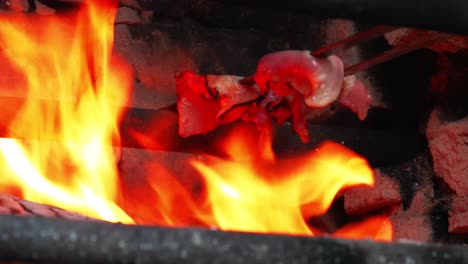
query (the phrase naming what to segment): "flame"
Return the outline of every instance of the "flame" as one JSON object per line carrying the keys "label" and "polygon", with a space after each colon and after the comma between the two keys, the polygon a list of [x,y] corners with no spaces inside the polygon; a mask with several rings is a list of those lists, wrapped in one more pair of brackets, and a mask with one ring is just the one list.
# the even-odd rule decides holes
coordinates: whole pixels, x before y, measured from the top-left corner
{"label": "flame", "polygon": [[[67,14],[67,17],[54,16],[46,17],[30,17],[18,15],[0,17],[0,44],[1,50],[24,79],[22,86],[26,88],[27,98],[9,125],[9,138],[0,138],[0,161],[2,168],[0,182],[2,188],[18,189],[24,199],[56,206],[93,217],[116,222],[132,223],[133,221],[116,203],[118,191],[118,183],[115,153],[112,145],[119,145],[118,122],[129,94],[131,76],[128,68],[112,54],[114,16],[116,10],[110,1],[89,1],[75,14]],[[23,137],[32,139],[28,141],[13,139]],[[1,87],[6,90],[15,87]]]}
{"label": "flame", "polygon": [[[283,162],[275,162],[272,152],[268,152],[262,156],[252,155],[255,151],[255,145],[248,144],[242,135],[249,135],[244,132],[237,131],[227,141],[226,150],[232,160],[221,160],[215,159],[208,162],[193,161],[192,164],[204,175],[214,216],[219,227],[224,230],[231,230],[265,232],[312,235],[313,233],[305,221],[305,217],[317,216],[326,212],[332,203],[337,192],[342,188],[356,184],[373,184],[373,174],[366,161],[340,145],[330,142],[325,143],[315,151],[304,157]],[[271,145],[265,145],[270,139],[259,140],[257,150],[271,149]],[[302,210],[303,205],[307,207],[304,218]],[[262,136],[269,138],[269,134]]]}
{"label": "flame", "polygon": [[[222,147],[228,158],[208,156],[203,159],[192,159],[188,162],[199,172],[204,183],[204,193],[198,199],[179,184],[173,182],[168,186],[171,176],[166,172],[161,174],[161,169],[151,172],[148,178],[157,196],[154,201],[158,209],[167,208],[171,213],[164,216],[165,220],[158,223],[164,225],[189,226],[195,223],[202,223],[206,226],[216,226],[222,230],[301,235],[318,235],[324,233],[308,225],[307,219],[325,214],[340,191],[348,187],[360,184],[374,185],[373,173],[367,161],[342,145],[331,142],[325,142],[314,151],[300,157],[285,159],[277,159],[272,149],[270,131],[263,131],[257,136],[255,129],[239,126],[227,137],[222,138]],[[392,226],[387,217],[382,216],[362,222],[349,224],[338,230],[336,236],[349,238],[364,237],[387,241],[392,240]],[[170,208],[178,208],[181,204],[185,205],[183,210],[170,210]],[[177,178],[172,175],[172,181]]]}
{"label": "flame", "polygon": [[392,224],[390,220],[387,216],[381,215],[370,217],[360,222],[355,223],[351,223],[341,228],[334,233],[334,236],[349,239],[362,239],[373,238],[374,240],[387,241],[391,241],[393,236],[393,228]]}

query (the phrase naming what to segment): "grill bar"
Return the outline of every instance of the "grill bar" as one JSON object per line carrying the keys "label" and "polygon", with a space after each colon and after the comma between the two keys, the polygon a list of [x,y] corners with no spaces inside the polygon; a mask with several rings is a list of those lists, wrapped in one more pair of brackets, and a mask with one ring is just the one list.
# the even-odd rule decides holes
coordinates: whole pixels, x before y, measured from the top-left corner
{"label": "grill bar", "polygon": [[32,218],[17,216],[0,216],[0,261],[28,261],[46,263],[167,263],[269,263],[332,263],[336,264],[369,263],[466,263],[468,259],[468,250],[460,246],[405,243],[378,243],[370,241],[351,241],[320,237],[315,238],[223,232],[188,228],[184,229],[141,226],[127,226],[116,224],[58,219]]}

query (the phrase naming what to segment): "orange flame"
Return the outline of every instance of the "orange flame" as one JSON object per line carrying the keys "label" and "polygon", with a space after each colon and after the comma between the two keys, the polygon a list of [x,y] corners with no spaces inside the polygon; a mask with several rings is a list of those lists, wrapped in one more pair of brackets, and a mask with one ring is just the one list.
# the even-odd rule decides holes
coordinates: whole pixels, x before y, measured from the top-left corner
{"label": "orange flame", "polygon": [[381,215],[370,217],[360,222],[355,223],[351,223],[341,228],[334,233],[334,236],[349,239],[362,239],[373,238],[374,240],[387,241],[391,241],[393,236],[393,228],[392,224],[390,220],[387,216]]}
{"label": "orange flame", "polygon": [[[192,159],[189,163],[202,174],[206,192],[204,199],[197,201],[180,185],[172,183],[171,188],[167,188],[170,177],[167,172],[162,174],[154,175],[154,171],[148,177],[152,187],[158,195],[155,201],[158,208],[177,208],[181,203],[187,206],[182,210],[172,210],[170,215],[164,215],[165,221],[159,224],[185,226],[195,222],[187,222],[188,215],[207,226],[216,226],[223,230],[304,235],[315,235],[323,233],[307,224],[306,219],[325,214],[330,207],[339,191],[351,186],[361,184],[374,185],[373,172],[365,159],[341,145],[331,142],[325,142],[315,151],[297,158],[277,159],[272,150],[270,132],[264,133],[257,137],[254,130],[244,127],[238,127],[227,138],[223,138],[224,149],[230,158],[224,159],[208,156],[204,160]],[[358,224],[353,223],[338,230],[336,235],[340,237],[366,237],[387,241],[392,239],[392,225],[386,217],[382,216]],[[154,183],[159,178],[159,184]],[[160,168],[156,171],[161,172]]]}
{"label": "orange flame", "polygon": [[[9,124],[9,136],[17,138],[21,136],[33,139],[27,142],[6,138],[0,139],[0,162],[3,169],[0,181],[1,185],[19,189],[25,199],[56,206],[105,220],[132,223],[133,221],[115,202],[117,198],[118,184],[116,161],[112,143],[119,143],[118,124],[122,107],[128,98],[131,78],[128,68],[112,55],[113,33],[113,24],[116,8],[110,8],[108,1],[89,1],[80,11],[67,17],[37,17],[29,18],[25,16],[0,17],[0,46],[8,59],[24,77],[27,90],[27,100],[19,110],[13,122]],[[39,99],[52,100],[48,102]],[[1,87],[7,89],[14,87]]]}
{"label": "orange flame", "polygon": [[[338,144],[327,142],[316,151],[304,157],[283,162],[276,162],[271,152],[263,155],[263,160],[251,155],[256,147],[260,150],[271,149],[271,145],[260,144],[257,146],[245,143],[242,135],[246,135],[246,131],[237,131],[227,142],[226,149],[232,161],[214,159],[208,162],[193,161],[192,164],[204,175],[214,216],[221,229],[232,230],[297,234],[313,234],[303,218],[302,205],[307,207],[306,217],[317,216],[326,212],[338,191],[343,188],[355,184],[373,184],[372,172],[364,159],[358,157],[351,152]],[[269,138],[260,142],[271,142]]]}

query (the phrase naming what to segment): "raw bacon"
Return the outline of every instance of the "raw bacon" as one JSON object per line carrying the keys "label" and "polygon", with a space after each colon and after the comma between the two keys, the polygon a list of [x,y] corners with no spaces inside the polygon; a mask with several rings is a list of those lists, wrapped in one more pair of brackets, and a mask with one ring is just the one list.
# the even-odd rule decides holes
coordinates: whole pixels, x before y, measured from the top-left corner
{"label": "raw bacon", "polygon": [[268,90],[270,85],[277,83],[288,84],[297,91],[304,97],[306,105],[312,108],[325,107],[337,99],[341,90],[344,74],[343,62],[336,56],[329,56],[326,58],[317,58],[312,56],[309,51],[283,51],[266,55],[260,59],[255,76],[255,81],[263,91]]}
{"label": "raw bacon", "polygon": [[364,120],[367,116],[368,111],[372,98],[369,93],[367,89],[361,81],[353,75],[344,78],[343,86],[338,102],[345,106],[354,112],[358,116],[360,120]]}
{"label": "raw bacon", "polygon": [[244,78],[242,77],[226,75],[219,76],[211,75],[206,75],[208,89],[210,89],[215,96],[219,99],[221,109],[218,113],[218,117],[225,113],[225,112],[233,107],[233,106],[256,100],[260,96],[260,92],[259,88],[255,85],[249,86],[240,84],[239,81]]}
{"label": "raw bacon", "polygon": [[225,76],[203,75],[200,76],[190,72],[186,71],[176,75],[177,95],[178,100],[177,104],[179,115],[179,134],[183,137],[208,133],[220,125],[227,123],[233,122],[240,118],[246,109],[239,108],[228,116],[226,112],[236,106],[255,100],[260,96],[260,92],[256,85],[249,86],[241,85],[238,81],[243,77],[223,75]]}
{"label": "raw bacon", "polygon": [[213,100],[206,87],[206,77],[196,75],[190,72],[183,72],[176,75],[177,95],[178,99],[177,106],[179,114],[179,134],[184,137],[201,134],[204,134],[215,129],[218,125],[216,112],[220,110],[219,101]]}

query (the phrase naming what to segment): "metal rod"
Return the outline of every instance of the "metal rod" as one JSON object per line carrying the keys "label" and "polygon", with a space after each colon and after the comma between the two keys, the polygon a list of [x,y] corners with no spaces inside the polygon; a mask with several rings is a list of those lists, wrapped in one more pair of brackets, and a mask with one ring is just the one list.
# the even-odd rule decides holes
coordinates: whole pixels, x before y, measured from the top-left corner
{"label": "metal rod", "polygon": [[404,46],[394,48],[362,62],[351,66],[345,69],[345,76],[351,75],[361,71],[364,71],[374,66],[391,60],[398,57],[409,53],[418,49],[424,48],[436,43],[447,39],[453,36],[453,35],[441,33],[434,33],[436,34],[426,38],[419,39],[404,45]]}
{"label": "metal rod", "polygon": [[314,238],[308,237],[268,235],[213,231],[207,229],[151,227],[147,226],[128,226],[117,224],[59,219],[50,219],[34,217],[0,216],[0,261],[22,261],[46,263],[140,263],[189,263],[193,264],[210,263],[263,263],[267,264],[284,263],[332,263],[336,264],[371,263],[412,263],[416,264],[451,263],[468,263],[468,250],[462,246],[413,243],[379,243],[365,240],[361,241],[354,241],[321,237]]}
{"label": "metal rod", "polygon": [[386,25],[379,25],[365,31],[359,32],[333,44],[324,47],[314,51],[311,53],[315,56],[325,56],[335,54],[358,45],[379,37],[381,37],[385,34],[394,30],[398,28]]}
{"label": "metal rod", "polygon": [[282,0],[222,0],[228,2],[266,8],[283,10],[304,13],[318,17],[331,18],[344,18],[374,24],[384,24],[398,26],[419,28],[468,35],[468,17],[466,13],[468,9],[468,1],[464,0],[447,0],[443,1],[437,0],[350,0],[290,0],[286,1]]}
{"label": "metal rod", "polygon": [[[423,48],[442,40],[449,39],[452,35],[444,33],[433,33],[435,34],[428,37],[429,38],[420,39],[401,47],[398,47],[375,56],[360,63],[346,67],[344,75],[347,76],[357,73],[357,72],[366,70],[373,66],[386,62],[415,50]],[[365,31],[359,32],[339,41],[319,49],[311,52],[315,56],[328,56],[334,54],[339,54],[344,51],[353,47],[374,39],[394,30],[398,28],[385,25],[379,25]],[[249,76],[238,81],[242,84],[247,85],[251,85],[255,84],[254,76]]]}

